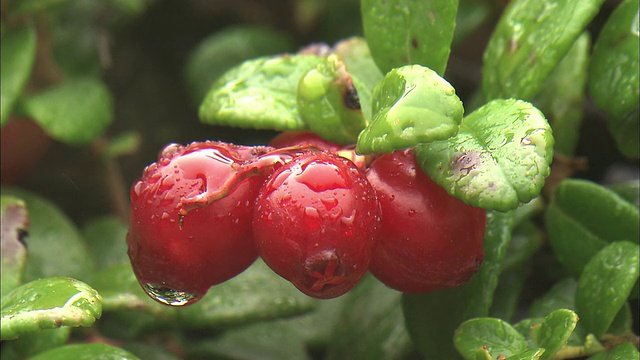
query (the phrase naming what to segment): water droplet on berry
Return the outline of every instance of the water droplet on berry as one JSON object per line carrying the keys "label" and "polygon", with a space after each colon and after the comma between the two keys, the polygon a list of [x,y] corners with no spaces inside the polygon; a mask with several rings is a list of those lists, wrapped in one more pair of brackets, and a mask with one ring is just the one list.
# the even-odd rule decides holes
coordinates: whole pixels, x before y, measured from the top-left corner
{"label": "water droplet on berry", "polygon": [[321,198],[321,202],[325,205],[326,209],[329,210],[333,209],[334,207],[338,205],[338,200],[334,197],[329,197],[327,198]]}
{"label": "water droplet on berry", "polygon": [[145,283],[141,282],[141,285],[144,291],[153,299],[163,304],[176,307],[191,304],[201,299],[204,294],[196,294],[173,289],[160,285],[149,283]]}

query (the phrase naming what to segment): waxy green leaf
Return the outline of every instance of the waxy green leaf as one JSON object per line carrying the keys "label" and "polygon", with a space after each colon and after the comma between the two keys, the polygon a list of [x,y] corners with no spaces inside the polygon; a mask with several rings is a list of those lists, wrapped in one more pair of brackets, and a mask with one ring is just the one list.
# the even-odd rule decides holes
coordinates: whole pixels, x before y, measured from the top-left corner
{"label": "waxy green leaf", "polygon": [[70,80],[58,86],[43,91],[23,101],[22,106],[26,114],[32,118],[54,139],[73,145],[84,145],[90,143],[101,135],[111,123],[113,119],[113,100],[110,92],[106,85],[99,80],[90,78]]}
{"label": "waxy green leaf", "polygon": [[243,61],[257,57],[281,53],[293,50],[294,46],[291,39],[287,35],[263,26],[250,25],[230,27],[214,33],[200,42],[197,47],[189,56],[185,70],[185,79],[194,100],[199,105],[214,82],[225,72]]}
{"label": "waxy green leaf", "polygon": [[364,33],[374,58],[376,62],[383,72],[387,72],[394,68],[411,64],[423,65],[434,69],[438,74],[443,75],[447,64],[454,32],[456,15],[458,7],[458,0],[426,0],[420,1],[402,0],[390,1],[362,0],[361,9]]}
{"label": "waxy green leaf", "polygon": [[576,294],[576,310],[580,314],[581,322],[585,329],[597,337],[601,337],[609,328],[617,314],[627,300],[632,289],[637,284],[640,271],[640,250],[637,244],[626,241],[617,241],[608,245],[595,255],[586,265],[579,279]]}
{"label": "waxy green leaf", "polygon": [[577,286],[577,282],[572,278],[566,278],[553,285],[549,291],[539,298],[534,301],[529,309],[529,317],[534,318],[543,317],[556,310],[565,308],[571,310],[575,310],[575,294]]}
{"label": "waxy green leaf", "polygon": [[489,210],[506,211],[517,208],[520,204],[528,202],[539,194],[550,171],[550,166],[553,156],[554,141],[550,127],[543,114],[530,103],[509,98],[508,100],[493,100],[465,117],[462,122],[458,134],[446,140],[416,145],[416,157],[423,171],[452,195],[471,205]]}
{"label": "waxy green leaf", "polygon": [[21,95],[24,88],[29,78],[36,54],[36,32],[34,27],[28,25],[18,28],[9,30],[3,33],[0,48],[0,78],[2,79],[0,87],[0,125],[4,125],[7,121],[17,100]]}
{"label": "waxy green leaf", "polygon": [[636,360],[640,359],[640,354],[635,346],[632,343],[628,342],[619,345],[610,350],[605,352],[601,352],[595,355],[588,358],[588,360]]}
{"label": "waxy green leaf", "polygon": [[594,0],[554,2],[534,0],[517,0],[509,3],[502,15],[489,41],[484,53],[482,88],[486,99],[507,98],[516,98],[530,101],[542,88],[544,81],[569,50],[573,43],[597,13],[604,0]]}
{"label": "waxy green leaf", "polygon": [[69,339],[72,327],[65,327],[41,330],[37,332],[22,334],[19,338],[9,341],[3,342],[0,356],[3,360],[20,359],[26,359],[37,354],[65,344]]}
{"label": "waxy green leaf", "polygon": [[54,204],[36,194],[21,189],[2,186],[1,191],[2,197],[13,196],[24,201],[29,212],[30,227],[28,236],[24,239],[28,250],[28,256],[24,271],[23,281],[32,281],[43,277],[66,276],[78,279],[86,282],[95,268],[94,261],[80,232],[69,218]]}
{"label": "waxy green leaf", "polygon": [[323,60],[313,68],[303,75],[298,86],[297,103],[300,115],[307,126],[311,131],[325,139],[335,143],[344,144],[351,144],[356,141],[359,133],[366,125],[356,89],[350,74],[346,70],[345,63],[334,54]]}
{"label": "waxy green leaf", "polygon": [[547,229],[550,243],[557,258],[570,273],[575,276],[580,275],[582,269],[592,256],[609,243],[622,240],[633,241],[638,241],[640,236],[639,229],[639,216],[638,208],[626,201],[614,192],[606,188],[586,180],[568,179],[560,183],[545,215]]}
{"label": "waxy green leaf", "polygon": [[589,90],[596,105],[611,115],[609,128],[623,154],[630,157],[638,157],[639,131],[638,107],[640,102],[639,93],[639,70],[640,72],[638,43],[640,36],[640,22],[638,8],[638,0],[626,0],[621,2],[606,22],[595,43],[589,69]]}
{"label": "waxy green leaf", "polygon": [[541,357],[541,359],[551,359],[554,354],[566,343],[575,328],[578,321],[578,317],[575,312],[565,309],[559,309],[547,315],[542,323],[538,332],[536,341],[539,347],[544,348],[545,352]]}
{"label": "waxy green leaf", "polygon": [[52,349],[34,356],[29,360],[66,360],[70,359],[79,360],[94,360],[98,359],[103,360],[139,360],[139,358],[124,349],[102,343],[85,343],[81,344],[76,344],[68,345]]}
{"label": "waxy green leaf", "polygon": [[298,87],[301,77],[323,60],[319,57],[314,55],[283,55],[276,57],[264,57],[247,61],[229,70],[214,83],[200,106],[199,115],[202,122],[210,124],[262,129],[285,130],[301,130],[307,128],[297,109],[297,97]]}
{"label": "waxy green leaf", "polygon": [[521,353],[510,356],[504,359],[507,360],[537,360],[542,358],[542,357],[545,353],[545,349],[543,348],[536,348],[538,349],[533,349],[525,351]]}
{"label": "waxy green leaf", "polygon": [[466,321],[460,325],[454,336],[454,341],[456,348],[466,360],[474,360],[476,350],[485,346],[494,359],[499,355],[509,356],[521,353],[527,350],[525,341],[522,335],[518,332],[510,325],[502,320],[495,318],[477,318]]}
{"label": "waxy green leaf", "polygon": [[90,326],[102,315],[102,301],[100,296],[93,288],[82,282],[66,277],[53,277],[38,280],[25,284],[2,296],[1,315],[1,340],[9,340],[17,338],[23,334],[35,332],[44,329],[51,329],[63,326]]}
{"label": "waxy green leaf", "polygon": [[373,96],[373,121],[359,134],[356,149],[359,153],[388,153],[400,149],[411,147],[419,143],[426,143],[438,140],[445,140],[456,134],[463,116],[464,108],[454,89],[450,84],[431,69],[418,65],[411,65],[391,70],[379,85],[375,88]]}
{"label": "waxy green leaf", "polygon": [[1,222],[0,228],[1,232],[0,242],[1,274],[0,285],[1,289],[0,293],[5,294],[22,283],[22,279],[27,257],[27,252],[23,238],[27,233],[29,223],[28,212],[24,202],[16,197],[8,196],[2,196],[0,204],[1,210],[0,218]]}

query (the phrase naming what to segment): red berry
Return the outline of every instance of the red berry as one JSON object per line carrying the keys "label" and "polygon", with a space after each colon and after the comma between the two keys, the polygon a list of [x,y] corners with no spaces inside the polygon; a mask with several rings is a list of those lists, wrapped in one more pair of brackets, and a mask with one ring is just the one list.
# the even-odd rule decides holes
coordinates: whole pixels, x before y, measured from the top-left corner
{"label": "red berry", "polygon": [[253,203],[266,176],[250,176],[259,174],[246,171],[242,164],[266,149],[243,147],[214,142],[204,142],[186,146],[174,145],[167,146],[159,156],[159,161],[147,167],[141,179],[134,184],[131,191],[131,205],[130,228],[127,238],[130,257],[134,272],[145,291],[157,301],[171,305],[185,305],[199,300],[207,291],[210,286],[220,283],[240,273],[258,257],[253,241],[251,226]]}
{"label": "red berry", "polygon": [[380,210],[374,191],[363,173],[349,160],[327,152],[312,151],[294,158],[275,171],[263,187],[255,204],[253,223],[256,244],[261,257],[277,274],[290,281],[305,294],[318,298],[332,298],[342,295],[355,286],[367,270],[372,251],[377,241],[380,218]]}
{"label": "red berry", "polygon": [[420,170],[412,150],[404,150],[381,156],[373,161],[366,175],[375,190],[382,210],[382,222],[378,247],[373,255],[370,267],[371,273],[386,285],[403,292],[414,293],[422,293],[450,287],[456,287],[469,280],[476,272],[484,257],[483,246],[486,223],[486,212],[482,209],[472,207],[453,197]]}
{"label": "red berry", "polygon": [[321,150],[336,151],[342,147],[341,145],[327,141],[314,133],[309,131],[285,131],[273,138],[269,143],[269,145],[277,148],[293,147],[297,146],[304,147],[313,147]]}

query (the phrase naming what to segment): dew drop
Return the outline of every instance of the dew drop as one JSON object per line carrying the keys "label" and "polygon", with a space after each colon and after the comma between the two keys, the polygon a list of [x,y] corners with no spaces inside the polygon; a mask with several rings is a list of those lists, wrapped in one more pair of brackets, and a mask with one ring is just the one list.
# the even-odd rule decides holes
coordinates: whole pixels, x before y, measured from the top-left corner
{"label": "dew drop", "polygon": [[201,299],[204,294],[197,294],[173,289],[160,285],[141,282],[141,285],[144,291],[153,299],[160,303],[167,305],[176,307],[191,304]]}

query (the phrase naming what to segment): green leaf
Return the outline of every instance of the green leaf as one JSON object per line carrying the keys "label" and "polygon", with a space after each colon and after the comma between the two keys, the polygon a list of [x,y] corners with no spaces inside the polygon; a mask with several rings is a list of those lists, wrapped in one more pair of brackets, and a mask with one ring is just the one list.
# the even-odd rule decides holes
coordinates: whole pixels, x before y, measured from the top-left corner
{"label": "green leaf", "polygon": [[631,157],[638,157],[638,151],[639,137],[638,133],[639,79],[639,54],[638,43],[640,35],[638,5],[638,0],[625,0],[618,5],[605,24],[594,46],[590,67],[589,90],[596,105],[611,115],[609,127],[622,153]]}
{"label": "green leaf", "polygon": [[639,216],[638,208],[623,199],[611,190],[586,180],[568,179],[560,183],[545,215],[545,219],[550,243],[557,258],[570,273],[577,276],[581,273],[582,269],[592,256],[609,243],[622,240],[631,241],[638,241],[640,236],[639,229]]}
{"label": "green leaf", "polygon": [[366,125],[356,89],[350,74],[346,70],[345,64],[335,54],[324,59],[301,78],[298,88],[297,104],[300,115],[309,129],[323,138],[332,142],[342,144],[351,144],[355,142],[359,133]]}
{"label": "green leaf", "polygon": [[142,141],[142,137],[139,132],[129,131],[118,135],[115,137],[110,139],[103,153],[103,157],[106,159],[115,159],[120,156],[134,154],[140,147]]}
{"label": "green leaf", "polygon": [[29,227],[29,222],[28,213],[24,202],[16,197],[10,196],[1,196],[1,207],[1,235],[0,239],[1,275],[0,283],[1,289],[0,293],[5,294],[21,284],[27,257],[27,252],[23,239],[26,234]]}
{"label": "green leaf", "polygon": [[640,354],[635,346],[631,343],[623,343],[606,352],[602,352],[588,358],[588,360],[637,360],[640,358]]}
{"label": "green leaf", "polygon": [[492,100],[464,118],[457,135],[443,141],[437,141],[416,146],[416,156],[423,171],[452,195],[471,205],[489,210],[506,211],[517,208],[520,204],[528,202],[539,194],[550,171],[554,142],[550,127],[543,114],[529,103],[518,100]]}
{"label": "green leaf", "polygon": [[457,353],[452,340],[455,329],[465,320],[476,317],[487,317],[491,305],[510,239],[513,225],[513,212],[506,213],[488,212],[487,227],[485,234],[485,258],[478,272],[469,283],[456,288],[418,295],[403,294],[402,303],[407,327],[414,344],[425,358],[446,359],[454,358]]}
{"label": "green leaf", "polygon": [[575,328],[578,321],[578,317],[575,312],[565,309],[559,309],[546,316],[538,332],[537,342],[540,347],[545,349],[545,353],[539,359],[551,359],[554,354],[566,343]]}
{"label": "green leaf", "polygon": [[417,144],[447,139],[456,134],[463,116],[464,108],[454,89],[450,84],[431,69],[418,65],[410,65],[391,70],[374,90],[373,97],[373,120],[359,136],[356,150],[360,153],[388,153],[400,149],[411,147]]}
{"label": "green leaf", "polygon": [[616,315],[607,331],[607,333],[616,335],[620,335],[624,336],[633,333],[633,316],[629,302],[625,302],[620,310]]}
{"label": "green leaf", "polygon": [[627,180],[608,187],[613,191],[625,200],[636,207],[640,207],[640,182],[637,180]]}
{"label": "green leaf", "polygon": [[83,234],[88,244],[89,249],[96,260],[97,268],[101,269],[120,264],[128,263],[126,238],[128,227],[123,221],[114,216],[105,216],[94,219],[87,223],[83,229]]}
{"label": "green leaf", "polygon": [[283,55],[276,57],[264,57],[244,62],[228,71],[217,80],[208,92],[200,107],[199,115],[202,122],[210,124],[262,129],[285,130],[298,130],[307,129],[297,109],[297,94],[299,82],[302,76],[319,63],[323,59],[313,55]]}
{"label": "green leaf", "polygon": [[351,75],[356,88],[361,109],[368,123],[372,118],[371,112],[373,91],[376,85],[382,80],[384,76],[373,60],[368,46],[366,42],[363,38],[353,37],[339,42],[334,47],[334,54],[338,55],[346,65],[347,70]]}
{"label": "green leaf", "polygon": [[590,67],[589,90],[596,105],[610,114],[616,119],[622,118],[638,107],[639,55],[638,43],[640,34],[639,25],[638,0],[624,0],[617,7],[608,19],[601,31],[597,40],[594,45]]}
{"label": "green leaf", "polygon": [[551,124],[555,140],[555,152],[567,156],[573,156],[579,139],[580,129],[584,113],[585,92],[590,49],[591,43],[589,33],[585,32],[577,38],[569,51],[559,63],[541,87],[545,90],[540,92],[533,101],[547,117]]}
{"label": "green leaf", "polygon": [[438,74],[443,75],[447,64],[455,26],[455,22],[458,5],[458,0],[438,0],[416,1],[405,0],[387,1],[365,0],[360,3],[364,33],[374,59],[383,72],[388,72],[393,68],[411,64],[420,64],[434,69]]}
{"label": "green leaf", "polygon": [[595,16],[604,0],[596,0],[553,2],[534,0],[517,0],[509,3],[502,15],[489,41],[484,53],[482,88],[486,99],[511,98],[530,100],[542,89],[544,81],[569,50],[576,39]]}
{"label": "green leaf", "polygon": [[638,245],[625,241],[618,241],[608,245],[599,252],[587,263],[582,274],[579,279],[576,295],[576,308],[581,318],[581,322],[585,329],[599,338],[605,333],[612,323],[616,315],[627,300],[632,289],[638,281],[639,273],[640,250]]}
{"label": "green leaf", "polygon": [[525,351],[521,353],[510,356],[505,359],[506,360],[537,360],[542,358],[542,357],[545,353],[545,349],[541,348],[536,348],[538,349],[533,349]]}
{"label": "green leaf", "polygon": [[12,360],[25,359],[39,353],[65,344],[69,339],[72,327],[60,327],[62,328],[48,329],[39,331],[34,333],[22,334],[19,338],[2,343],[2,351],[0,357],[4,360]]}
{"label": "green leaf", "polygon": [[566,309],[575,310],[575,294],[577,286],[577,282],[572,278],[566,278],[553,285],[550,290],[541,297],[535,300],[529,309],[529,317],[534,318],[543,317],[556,310],[565,308]]}
{"label": "green leaf", "polygon": [[342,311],[342,315],[336,325],[328,347],[327,359],[344,359],[348,358],[361,359],[401,359],[407,356],[411,347],[411,341],[404,324],[404,319],[401,307],[401,293],[387,287],[371,276],[367,276],[349,294]]}
{"label": "green leaf", "polygon": [[503,266],[505,271],[523,264],[533,256],[540,248],[543,242],[543,233],[535,224],[532,220],[527,220],[515,226],[509,246],[507,250],[507,254]]}
{"label": "green leaf", "polygon": [[105,84],[96,79],[86,78],[87,79],[70,80],[58,86],[46,90],[24,100],[22,105],[26,114],[33,118],[54,139],[73,145],[83,145],[91,142],[101,135],[111,123],[113,118],[112,99],[111,94]]}
{"label": "green leaf", "polygon": [[69,1],[67,0],[20,0],[22,1],[11,2],[9,6],[10,14],[13,16],[23,14],[28,14],[41,13],[48,10],[51,10],[56,7]]}
{"label": "green leaf", "polygon": [[215,81],[225,72],[243,61],[253,58],[285,52],[294,49],[292,41],[287,35],[264,26],[245,25],[229,27],[215,33],[201,41],[189,56],[186,64],[184,76],[195,103],[199,105]]}
{"label": "green leaf", "polygon": [[522,335],[515,330],[512,326],[502,320],[494,318],[477,318],[466,321],[460,325],[454,336],[454,341],[456,348],[465,359],[470,360],[475,360],[475,352],[477,349],[485,346],[493,358],[502,355],[506,357],[526,351],[526,343]]}
{"label": "green leaf", "polygon": [[460,44],[469,36],[479,29],[479,27],[490,19],[492,14],[492,6],[490,1],[482,0],[460,0],[456,17],[454,35],[452,41],[452,48]]}
{"label": "green leaf", "polygon": [[93,289],[84,283],[67,277],[53,277],[38,280],[25,284],[2,296],[1,323],[1,340],[9,340],[17,338],[21,335],[38,331],[42,329],[51,329],[63,326],[90,326],[102,315],[102,303],[100,295]]}
{"label": "green leaf", "polygon": [[36,32],[33,26],[29,25],[3,32],[0,48],[0,78],[2,78],[0,89],[0,125],[4,126],[8,119],[17,100],[21,95],[30,75],[35,58],[36,48]]}
{"label": "green leaf", "polygon": [[518,264],[512,266],[501,274],[498,280],[496,288],[494,292],[489,315],[493,317],[501,319],[505,321],[510,322],[516,314],[520,305],[519,302],[525,283],[528,267],[523,264]]}
{"label": "green leaf", "polygon": [[139,358],[124,349],[102,343],[87,343],[83,344],[74,344],[56,348],[39,354],[29,359],[30,360],[66,360],[70,359],[79,360],[93,360],[97,359],[104,360],[139,360]]}
{"label": "green leaf", "polygon": [[43,277],[60,276],[67,276],[86,281],[94,270],[95,265],[86,244],[79,231],[69,218],[54,204],[33,193],[23,190],[3,186],[1,190],[2,197],[9,196],[14,196],[23,200],[29,211],[30,224],[29,233],[25,240],[28,250],[28,256],[24,272],[24,281],[32,281]]}

